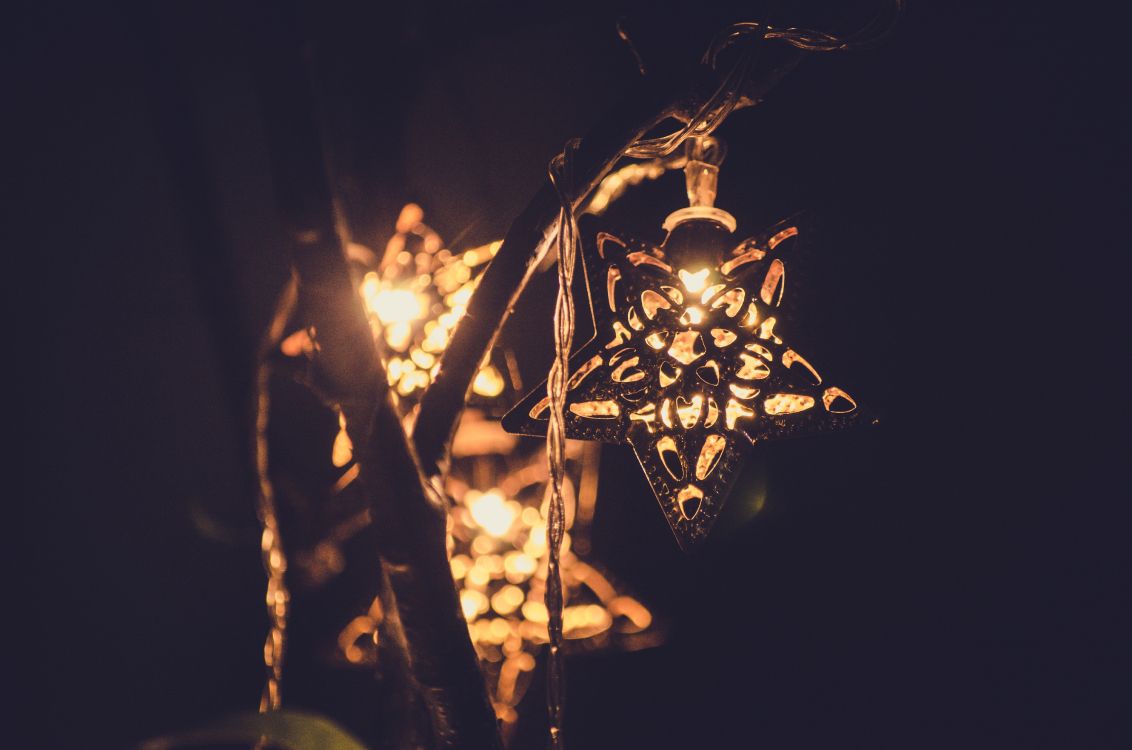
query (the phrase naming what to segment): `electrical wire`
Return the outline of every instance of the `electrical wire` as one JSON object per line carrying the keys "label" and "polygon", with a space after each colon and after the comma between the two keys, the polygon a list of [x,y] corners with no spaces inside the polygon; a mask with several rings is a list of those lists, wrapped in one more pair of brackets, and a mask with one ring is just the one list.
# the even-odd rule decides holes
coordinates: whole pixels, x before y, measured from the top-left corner
{"label": "electrical wire", "polygon": [[547,390],[550,401],[550,412],[547,436],[548,467],[551,480],[551,495],[548,509],[547,528],[548,566],[545,599],[548,616],[549,651],[547,685],[547,697],[550,743],[551,750],[559,750],[563,747],[562,722],[564,683],[562,646],[563,642],[563,598],[560,568],[560,554],[565,531],[565,502],[563,491],[566,463],[565,404],[569,371],[569,360],[574,332],[575,314],[572,288],[578,241],[577,221],[573,206],[573,158],[580,141],[576,138],[567,143],[563,151],[551,161],[547,172],[561,204],[557,226],[558,280],[559,285],[554,315],[555,355],[548,377]]}
{"label": "electrical wire", "polygon": [[[864,49],[877,45],[891,34],[904,9],[904,0],[894,0],[887,21],[881,13],[859,30],[846,37],[840,37],[826,32],[792,27],[780,28],[759,22],[741,22],[730,25],[716,34],[702,58],[702,63],[714,69],[718,66],[720,54],[726,49],[742,41],[783,41],[796,48],[810,52],[840,52]],[[745,83],[752,67],[754,47],[749,47],[742,52],[713,93],[683,127],[665,136],[641,139],[625,149],[624,155],[634,158],[656,158],[672,154],[688,137],[708,135],[718,128],[739,103]]]}
{"label": "electrical wire", "polygon": [[[572,160],[580,142],[574,138],[550,163],[547,173],[561,203],[557,222],[558,288],[554,313],[555,355],[547,380],[547,393],[550,403],[547,448],[551,490],[547,522],[548,571],[545,598],[548,617],[549,654],[547,678],[547,700],[550,749],[563,749],[562,725],[564,682],[562,649],[563,629],[563,599],[560,569],[560,553],[565,531],[565,503],[563,493],[565,469],[565,398],[575,321],[572,285],[578,246],[577,216],[573,206]],[[712,94],[681,128],[665,136],[639,139],[622,152],[625,157],[654,160],[645,165],[628,165],[606,178],[595,192],[602,198],[591,197],[582,211],[599,214],[631,184],[658,177],[674,165],[673,153],[690,138],[710,135],[737,107],[753,65],[755,46],[744,48]],[[715,69],[722,51],[742,41],[783,41],[799,49],[812,52],[850,51],[875,45],[890,34],[903,10],[903,0],[893,0],[892,18],[882,26],[879,17],[845,39],[825,32],[790,27],[781,29],[757,22],[740,22],[724,28],[713,39],[703,57],[703,63]],[[624,29],[618,24],[618,33],[630,46],[644,75],[644,64]]]}

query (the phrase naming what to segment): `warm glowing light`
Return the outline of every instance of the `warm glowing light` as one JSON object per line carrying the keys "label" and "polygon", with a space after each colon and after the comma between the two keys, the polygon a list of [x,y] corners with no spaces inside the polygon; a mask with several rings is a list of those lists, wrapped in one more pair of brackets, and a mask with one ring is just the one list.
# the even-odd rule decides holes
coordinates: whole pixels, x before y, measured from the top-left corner
{"label": "warm glowing light", "polygon": [[760,389],[734,383],[730,383],[729,386],[729,390],[736,396],[742,399],[748,400],[756,396],[760,391]]}
{"label": "warm glowing light", "polygon": [[847,414],[853,412],[857,407],[856,401],[847,393],[841,389],[836,387],[830,387],[825,390],[822,397],[823,404],[827,411],[837,414]]}
{"label": "warm glowing light", "polygon": [[743,351],[739,356],[742,365],[736,373],[736,377],[746,380],[751,380],[764,379],[770,376],[770,371],[769,366],[765,362],[750,355]]}
{"label": "warm glowing light", "polygon": [[693,294],[700,292],[705,288],[710,271],[710,269],[705,268],[695,272],[690,272],[680,268],[677,275],[687,291]]}
{"label": "warm glowing light", "polygon": [[385,329],[384,337],[390,348],[396,351],[403,351],[408,348],[412,337],[412,328],[409,322],[403,321],[396,321],[388,325]]}
{"label": "warm glowing light", "polygon": [[780,394],[769,396],[764,402],[764,409],[768,415],[792,414],[807,410],[814,406],[815,400],[811,396],[792,394]]}
{"label": "warm glowing light", "polygon": [[667,285],[661,285],[660,288],[663,293],[678,304],[683,304],[683,295],[680,290],[675,287]]}
{"label": "warm glowing light", "polygon": [[706,349],[699,331],[682,331],[675,334],[672,345],[668,351],[668,355],[682,364],[689,365],[698,359],[706,353]]}
{"label": "warm glowing light", "polygon": [[472,565],[471,560],[467,555],[460,554],[453,556],[450,560],[450,567],[454,579],[458,580],[463,579],[468,572]]}
{"label": "warm glowing light", "polygon": [[609,400],[576,403],[570,405],[570,411],[579,416],[591,418],[613,418],[619,415],[620,408],[617,402]]}
{"label": "warm glowing light", "polygon": [[621,271],[615,267],[611,267],[608,272],[607,277],[607,295],[609,307],[611,311],[616,311],[615,287],[617,282],[621,277]]}
{"label": "warm glowing light", "polygon": [[729,317],[735,317],[741,308],[746,296],[745,291],[741,288],[734,288],[713,301],[711,307],[715,309],[726,306],[725,314]]}
{"label": "warm glowing light", "polygon": [[731,430],[736,429],[737,422],[741,418],[751,418],[755,416],[755,412],[752,408],[741,403],[734,399],[729,399],[725,408],[725,423],[727,428]]}
{"label": "warm glowing light", "polygon": [[821,384],[822,378],[813,366],[803,357],[791,349],[787,349],[782,355],[782,362],[788,369],[795,364],[800,364],[813,376],[815,384]]}
{"label": "warm glowing light", "polygon": [[505,383],[502,376],[498,370],[494,365],[488,364],[479,370],[473,382],[473,392],[480,396],[489,397],[495,397],[499,395],[503,392]]}
{"label": "warm glowing light", "polygon": [[641,296],[641,305],[646,317],[651,320],[656,317],[659,309],[671,309],[671,303],[662,295],[652,290],[645,290]]}
{"label": "warm glowing light", "polygon": [[[837,416],[857,412],[857,403],[843,391],[827,388],[817,370],[778,335],[779,323],[789,337],[789,308],[783,308],[786,273],[798,228],[784,224],[766,233],[730,240],[736,224],[726,212],[695,203],[692,177],[700,180],[699,166],[686,173],[692,208],[671,213],[662,226],[669,233],[662,244],[598,233],[596,257],[587,256],[589,290],[598,336],[571,361],[585,365],[569,375],[565,400],[568,437],[631,445],[681,546],[687,549],[704,541],[731,486],[739,456],[759,441],[846,427],[853,421]],[[549,401],[544,386],[532,392],[503,421],[509,432],[545,436]],[[711,221],[727,230],[708,232],[689,227],[694,221]]]}
{"label": "warm glowing light", "polygon": [[[423,213],[418,205],[409,204],[403,210],[397,224],[397,233],[388,241],[379,272],[366,273],[360,288],[377,342],[381,345],[389,382],[399,396],[407,398],[417,395],[429,386],[438,371],[439,358],[450,342],[455,329],[466,312],[478,281],[477,268],[483,268],[499,249],[501,240],[456,254],[443,247],[439,235],[422,223]],[[506,383],[498,367],[488,364],[493,370],[479,376],[473,386],[473,394],[494,399],[505,391]],[[417,370],[404,367],[405,360],[413,362]]]}
{"label": "warm glowing light", "polygon": [[713,398],[709,396],[708,400],[707,413],[704,424],[705,428],[710,428],[715,424],[718,418],[719,412],[718,406]]}
{"label": "warm glowing light", "polygon": [[704,317],[704,313],[702,309],[698,307],[693,306],[685,309],[679,320],[680,325],[696,325],[702,322]]}
{"label": "warm glowing light", "polygon": [[685,401],[684,397],[677,397],[677,405],[676,409],[681,426],[687,429],[693,428],[699,420],[703,405],[703,396],[699,394],[695,394],[690,401]]}
{"label": "warm glowing light", "polygon": [[340,468],[349,464],[352,459],[353,445],[346,429],[346,421],[343,413],[339,411],[339,431],[334,441],[332,449],[332,463],[335,467]]}
{"label": "warm glowing light", "polygon": [[423,316],[424,311],[422,302],[413,292],[401,289],[385,289],[366,296],[367,307],[385,324],[411,322]]}
{"label": "warm glowing light", "polygon": [[[470,500],[469,507],[472,517],[479,526],[493,536],[499,537],[505,534],[514,522],[519,512],[518,504],[504,499],[502,495],[495,491],[489,491],[476,496]],[[469,491],[470,495],[475,491]]]}
{"label": "warm glowing light", "polygon": [[684,470],[678,450],[675,442],[671,436],[663,436],[656,444],[656,449],[662,463],[673,479],[678,480],[683,478]]}
{"label": "warm glowing light", "polygon": [[676,496],[679,511],[682,517],[686,520],[690,520],[696,516],[702,506],[702,502],[704,495],[703,491],[695,485],[687,485],[678,492]]}
{"label": "warm glowing light", "polygon": [[708,435],[697,459],[696,468],[696,479],[703,481],[714,470],[728,441],[721,435]]}
{"label": "warm glowing light", "polygon": [[622,345],[631,339],[631,333],[618,321],[614,321],[612,326],[614,333],[614,338],[604,348],[609,349]]}
{"label": "warm glowing light", "polygon": [[643,380],[646,376],[645,372],[637,366],[640,361],[639,357],[634,356],[626,359],[618,365],[611,375],[614,382],[627,383]]}
{"label": "warm glowing light", "polygon": [[764,279],[764,282],[760,290],[760,297],[763,302],[767,304],[772,303],[776,305],[780,302],[784,292],[785,274],[785,267],[780,259],[775,258],[772,262]]}
{"label": "warm glowing light", "polygon": [[474,619],[475,617],[488,611],[489,607],[489,600],[482,592],[465,588],[460,593],[460,598],[461,608],[466,619],[470,621]]}
{"label": "warm glowing light", "polygon": [[663,388],[675,382],[679,379],[682,372],[682,368],[677,367],[668,362],[662,362],[659,369],[658,378],[660,387]]}
{"label": "warm glowing light", "polygon": [[653,430],[653,423],[656,417],[656,408],[655,404],[649,403],[639,409],[630,413],[630,422],[641,422],[645,424],[650,434]]}
{"label": "warm glowing light", "polygon": [[522,604],[521,610],[524,618],[529,621],[538,624],[546,624],[548,621],[548,615],[546,607],[543,602],[535,600],[529,600]]}
{"label": "warm glowing light", "polygon": [[525,553],[518,551],[511,551],[504,558],[504,567],[507,580],[513,583],[520,583],[530,578],[537,571],[537,561]]}
{"label": "warm glowing light", "polygon": [[506,585],[493,594],[490,601],[492,609],[499,614],[504,616],[509,615],[516,611],[522,604],[525,598],[523,591],[518,586],[512,585]]}

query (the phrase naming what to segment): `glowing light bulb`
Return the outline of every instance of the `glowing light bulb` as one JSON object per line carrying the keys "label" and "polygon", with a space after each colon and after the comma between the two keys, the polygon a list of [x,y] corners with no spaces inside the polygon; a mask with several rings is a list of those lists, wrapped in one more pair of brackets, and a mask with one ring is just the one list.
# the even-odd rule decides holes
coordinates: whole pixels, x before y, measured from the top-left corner
{"label": "glowing light bulb", "polygon": [[502,376],[496,367],[489,363],[479,370],[473,382],[473,391],[478,395],[486,397],[495,397],[502,393],[504,389],[504,381]]}
{"label": "glowing light bulb", "polygon": [[363,288],[365,293],[373,289],[373,293],[366,293],[366,301],[369,308],[384,324],[407,323],[422,317],[424,313],[423,306],[417,295],[406,289],[388,289],[377,291],[370,284]]}
{"label": "glowing light bulb", "polygon": [[680,268],[678,275],[685,288],[689,292],[694,294],[700,292],[705,288],[710,271],[707,267],[695,272],[690,272]]}
{"label": "glowing light bulb", "polygon": [[[493,490],[470,498],[469,506],[472,517],[478,525],[494,537],[502,537],[510,528],[518,514],[515,504],[507,501],[497,491]],[[474,493],[469,492],[469,497]]]}
{"label": "glowing light bulb", "polygon": [[686,325],[696,325],[702,322],[704,317],[704,313],[702,309],[698,307],[693,306],[687,308],[680,319],[680,323]]}

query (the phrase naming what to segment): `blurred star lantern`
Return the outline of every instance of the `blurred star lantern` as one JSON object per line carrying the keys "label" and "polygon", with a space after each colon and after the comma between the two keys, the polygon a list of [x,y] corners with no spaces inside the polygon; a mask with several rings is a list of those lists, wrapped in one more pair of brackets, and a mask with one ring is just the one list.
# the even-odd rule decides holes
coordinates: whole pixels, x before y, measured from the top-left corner
{"label": "blurred star lantern", "polygon": [[[546,582],[546,515],[547,467],[541,441],[520,439],[505,432],[488,414],[500,412],[501,398],[515,391],[507,354],[495,352],[480,370],[473,385],[472,408],[465,411],[453,440],[446,490],[453,503],[449,516],[449,553],[451,569],[472,640],[486,672],[497,715],[507,730],[517,722],[517,708],[535,668],[537,652],[548,640],[547,611],[543,601]],[[378,270],[365,272],[360,288],[390,383],[404,405],[411,406],[431,382],[453,329],[462,316],[480,273],[498,249],[498,242],[458,253],[443,247],[439,236],[424,223],[421,208],[411,204],[404,208]],[[566,546],[561,567],[565,591],[564,632],[568,641],[583,649],[613,646],[624,649],[644,648],[660,641],[650,609],[621,591],[595,567],[578,557],[586,545],[596,494],[597,454],[579,442],[570,442],[567,453],[567,482],[570,492],[568,522],[582,543]],[[375,600],[367,613],[356,616],[339,633],[338,654],[352,665],[372,665],[377,657],[378,631],[383,619],[380,600]],[[343,428],[333,450],[336,465],[349,461],[348,439]],[[357,247],[354,259],[365,265],[373,256]]]}
{"label": "blurred star lantern", "polygon": [[[505,454],[476,448],[494,441],[467,441],[454,447],[454,465],[446,486],[455,503],[449,518],[450,564],[473,642],[487,673],[497,714],[507,727],[517,719],[516,708],[529,683],[538,651],[548,642],[547,610],[544,601],[546,581],[546,518],[547,466],[540,441],[517,441],[492,420],[481,420],[473,413],[461,428],[508,437],[517,444]],[[567,526],[561,565],[565,595],[562,626],[567,644],[584,651],[612,646],[626,651],[647,647],[660,641],[649,609],[620,590],[601,572],[580,557],[571,532],[585,535],[593,507],[596,474],[595,457],[579,442],[570,442],[567,451]]]}
{"label": "blurred star lantern", "polygon": [[[457,323],[464,314],[480,274],[499,248],[498,241],[456,254],[443,247],[439,236],[422,221],[423,213],[419,206],[408,204],[402,210],[397,222],[397,231],[389,241],[377,270],[370,270],[364,275],[361,291],[375,336],[383,353],[390,386],[402,401],[413,403],[431,382],[438,368],[440,355],[446,348]],[[473,384],[473,397],[488,399],[499,397],[510,384],[504,376],[503,354],[482,365]]]}
{"label": "blurred star lantern", "polygon": [[[743,457],[755,442],[845,427],[859,418],[857,403],[847,392],[825,380],[811,361],[787,344],[780,322],[790,251],[799,229],[791,224],[736,242],[736,218],[714,205],[722,147],[714,138],[690,138],[685,173],[690,206],[671,213],[662,224],[668,235],[659,246],[606,233],[597,235],[595,253],[584,257],[597,336],[572,357],[565,412],[568,438],[631,444],[681,548],[691,549],[706,537],[732,484]],[[507,431],[541,436],[546,432],[550,403],[543,383],[502,419]]]}

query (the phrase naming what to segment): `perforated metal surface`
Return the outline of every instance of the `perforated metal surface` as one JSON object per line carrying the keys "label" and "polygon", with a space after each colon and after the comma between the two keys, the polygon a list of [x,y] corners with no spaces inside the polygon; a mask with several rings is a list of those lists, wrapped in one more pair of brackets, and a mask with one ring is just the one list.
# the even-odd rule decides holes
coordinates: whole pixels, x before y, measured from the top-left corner
{"label": "perforated metal surface", "polygon": [[[812,362],[789,346],[783,337],[782,307],[791,248],[799,232],[795,224],[781,224],[767,232],[738,242],[718,223],[696,219],[676,226],[660,246],[601,233],[585,259],[597,336],[572,357],[567,407],[568,437],[632,445],[681,548],[692,549],[707,536],[747,452],[755,442],[840,428],[860,419],[858,404],[849,394],[824,380]],[[512,433],[545,435],[548,408],[544,382],[504,417],[503,426]]]}

